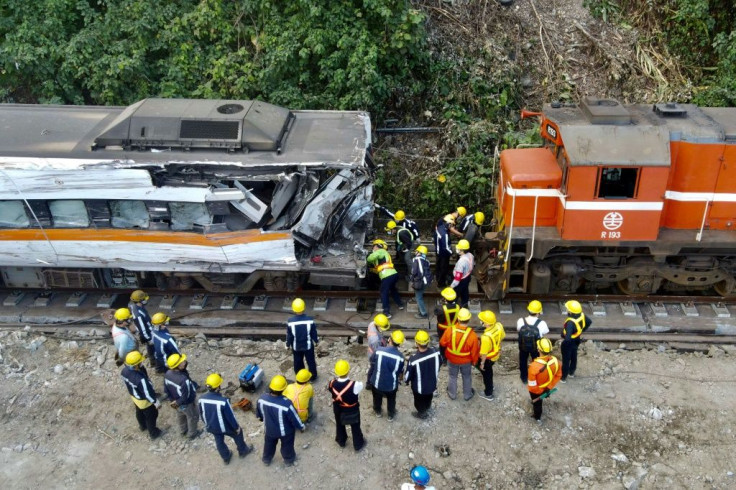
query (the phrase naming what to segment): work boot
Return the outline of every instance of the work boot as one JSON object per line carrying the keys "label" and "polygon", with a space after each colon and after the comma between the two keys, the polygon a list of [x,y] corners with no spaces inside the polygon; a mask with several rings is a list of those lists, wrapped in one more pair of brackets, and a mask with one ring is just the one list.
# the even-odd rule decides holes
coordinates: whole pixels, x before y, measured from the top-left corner
{"label": "work boot", "polygon": [[428,317],[428,315],[423,315],[419,313],[418,313],[413,316],[417,319],[427,319]]}
{"label": "work boot", "polygon": [[228,456],[227,458],[223,459],[223,463],[226,465],[228,465],[230,462],[232,458],[232,451],[231,451]]}
{"label": "work boot", "polygon": [[494,398],[493,394],[487,395],[486,395],[483,393],[479,394],[479,396],[485,400],[490,401],[494,400]]}
{"label": "work boot", "polygon": [[189,440],[194,440],[198,438],[202,433],[202,429],[198,430],[193,434],[188,437]]}
{"label": "work boot", "polygon": [[475,395],[475,390],[473,389],[471,389],[471,393],[470,397],[464,399],[466,400],[464,401],[468,401],[472,399]]}
{"label": "work boot", "polygon": [[239,457],[242,458],[246,457],[249,454],[253,451],[254,447],[253,445],[247,445],[246,447],[246,451],[239,453]]}

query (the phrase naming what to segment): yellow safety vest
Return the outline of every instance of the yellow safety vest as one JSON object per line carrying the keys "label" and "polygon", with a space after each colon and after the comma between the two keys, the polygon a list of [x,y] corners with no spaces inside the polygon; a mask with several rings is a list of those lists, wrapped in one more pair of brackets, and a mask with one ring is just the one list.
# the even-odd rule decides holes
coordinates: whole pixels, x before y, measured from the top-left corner
{"label": "yellow safety vest", "polygon": [[470,327],[466,327],[458,345],[456,333],[461,331],[460,329],[453,325],[452,329],[451,340],[451,345],[447,350],[454,355],[462,357],[470,355],[470,352],[462,352],[461,350],[465,344],[469,335],[472,330]]}
{"label": "yellow safety vest", "polygon": [[[539,384],[539,388],[546,388],[553,380],[556,373],[559,369],[559,363],[556,357],[552,357],[546,361],[541,358],[535,359],[535,362],[539,362],[541,364],[545,366],[548,377],[547,382],[540,385]],[[553,364],[556,368],[553,374],[552,368]]]}
{"label": "yellow safety vest", "polygon": [[448,309],[446,305],[443,305],[443,309],[445,318],[445,323],[438,323],[438,328],[444,330],[450,326],[454,326],[457,322],[457,314],[459,311],[460,307],[456,304],[454,308]]}
{"label": "yellow safety vest", "polygon": [[501,323],[497,322],[491,329],[486,332],[484,332],[481,338],[481,347],[480,354],[485,356],[494,362],[498,360],[500,356],[501,346],[501,342],[505,337],[505,331]]}
{"label": "yellow safety vest", "polygon": [[576,319],[569,317],[566,319],[565,324],[569,321],[573,322],[576,328],[576,332],[571,335],[571,338],[578,338],[583,333],[585,326],[585,316],[586,315],[582,314]]}

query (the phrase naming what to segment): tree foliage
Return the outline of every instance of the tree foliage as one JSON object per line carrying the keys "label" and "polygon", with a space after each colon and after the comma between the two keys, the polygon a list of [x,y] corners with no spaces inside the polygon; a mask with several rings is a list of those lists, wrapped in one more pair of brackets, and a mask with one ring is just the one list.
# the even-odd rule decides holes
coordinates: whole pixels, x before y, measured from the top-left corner
{"label": "tree foliage", "polygon": [[403,0],[359,0],[332,2],[257,0],[238,2],[176,0],[155,3],[148,0],[6,0],[0,7],[0,81],[4,91],[0,95],[7,101],[103,104],[126,104],[150,96],[185,97],[261,98],[294,108],[379,109],[394,91],[411,87],[415,94],[422,90],[421,74],[426,62],[424,16]]}

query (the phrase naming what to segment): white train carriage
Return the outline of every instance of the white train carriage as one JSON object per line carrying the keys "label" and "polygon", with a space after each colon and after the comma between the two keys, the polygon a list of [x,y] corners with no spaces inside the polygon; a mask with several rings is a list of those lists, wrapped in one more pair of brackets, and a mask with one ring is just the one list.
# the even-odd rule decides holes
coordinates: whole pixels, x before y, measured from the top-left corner
{"label": "white train carriage", "polygon": [[245,292],[260,282],[268,289],[291,289],[305,282],[325,286],[356,287],[365,273],[363,242],[372,224],[373,166],[370,158],[371,126],[367,113],[351,111],[293,111],[258,101],[167,99],[146,99],[128,107],[53,106],[0,104],[0,271],[5,287],[53,288],[64,287],[135,287],[184,288],[200,286],[213,291]]}

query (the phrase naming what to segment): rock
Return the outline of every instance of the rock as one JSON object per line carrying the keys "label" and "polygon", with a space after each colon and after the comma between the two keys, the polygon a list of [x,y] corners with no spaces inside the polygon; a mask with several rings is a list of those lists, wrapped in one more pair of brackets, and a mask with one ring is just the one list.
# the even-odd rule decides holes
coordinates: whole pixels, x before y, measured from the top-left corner
{"label": "rock", "polygon": [[625,489],[628,490],[637,490],[639,485],[639,481],[634,477],[631,475],[625,475],[622,479],[622,483]]}
{"label": "rock", "polygon": [[712,345],[709,350],[707,354],[708,357],[715,358],[719,358],[724,356],[725,352],[721,349],[718,347],[714,345]]}
{"label": "rock", "polygon": [[657,473],[665,475],[676,475],[676,471],[672,468],[664,464],[660,463],[655,464],[651,466],[651,471]]}
{"label": "rock", "polygon": [[126,461],[130,461],[130,460],[132,456],[132,452],[130,451],[126,451],[124,455],[125,462]]}
{"label": "rock", "polygon": [[64,368],[62,365],[58,364],[54,366],[54,373],[58,375],[62,374],[64,370]]}
{"label": "rock", "polygon": [[88,337],[89,335],[89,333],[85,330],[80,330],[77,332],[77,336],[80,337]]}
{"label": "rock", "polygon": [[729,471],[725,474],[729,477],[733,477],[734,476],[734,472],[730,471]]}
{"label": "rock", "polygon": [[308,443],[307,443],[303,445],[302,448],[302,449],[306,449],[309,448],[310,444]]}
{"label": "rock", "polygon": [[195,341],[198,341],[205,342],[207,339],[204,333],[200,332],[194,336]]}
{"label": "rock", "polygon": [[666,351],[666,346],[662,345],[659,345],[657,348],[657,352],[660,353],[665,353]]}
{"label": "rock", "polygon": [[579,476],[583,478],[592,478],[596,476],[596,472],[593,467],[581,466],[578,469]]}
{"label": "rock", "polygon": [[18,453],[21,453],[23,450],[23,445],[19,445],[21,444],[14,446],[14,451]]}
{"label": "rock", "polygon": [[96,359],[97,362],[99,366],[101,366],[105,363],[106,357],[105,355],[98,355]]}
{"label": "rock", "polygon": [[413,460],[415,456],[413,452],[409,452],[408,454],[408,458],[411,460]]}
{"label": "rock", "polygon": [[209,340],[208,342],[207,340],[207,345],[212,348],[219,348],[219,344],[217,340]]}
{"label": "rock", "polygon": [[246,352],[244,348],[242,347],[240,347],[236,349],[236,355],[241,356],[243,356],[245,353]]}
{"label": "rock", "polygon": [[663,416],[662,411],[655,407],[651,409],[650,409],[648,413],[649,417],[650,417],[655,420],[661,420]]}
{"label": "rock", "polygon": [[78,342],[74,341],[68,341],[61,344],[62,348],[69,350],[75,350],[79,348]]}
{"label": "rock", "polygon": [[448,481],[453,479],[454,475],[452,471],[449,470],[442,473],[442,475],[446,481],[447,479]]}
{"label": "rock", "polygon": [[628,463],[629,461],[625,454],[621,453],[616,453],[612,455],[610,457],[616,461],[624,463]]}

